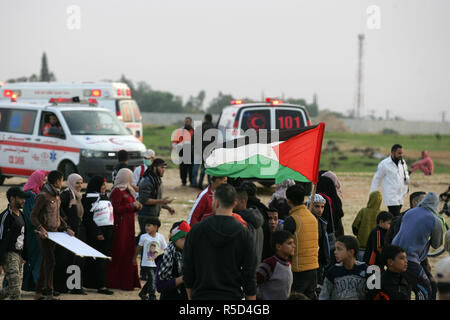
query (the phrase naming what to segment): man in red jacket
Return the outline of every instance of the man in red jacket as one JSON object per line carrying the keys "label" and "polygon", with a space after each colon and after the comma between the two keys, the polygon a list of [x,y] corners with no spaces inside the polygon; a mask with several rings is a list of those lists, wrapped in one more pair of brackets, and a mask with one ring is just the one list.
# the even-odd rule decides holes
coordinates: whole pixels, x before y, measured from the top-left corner
{"label": "man in red jacket", "polygon": [[214,191],[216,190],[218,186],[222,185],[227,183],[227,177],[212,177],[212,183],[198,195],[197,199],[191,211],[187,220],[188,223],[191,227],[202,220],[212,215],[213,213],[212,203]]}

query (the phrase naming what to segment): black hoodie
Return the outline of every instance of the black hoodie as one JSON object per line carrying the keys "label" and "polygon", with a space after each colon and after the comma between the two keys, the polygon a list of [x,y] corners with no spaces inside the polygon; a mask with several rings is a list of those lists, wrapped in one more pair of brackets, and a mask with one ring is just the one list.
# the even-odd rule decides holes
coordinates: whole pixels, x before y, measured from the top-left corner
{"label": "black hoodie", "polygon": [[243,219],[247,223],[247,227],[251,234],[253,238],[253,243],[258,264],[262,261],[262,256],[264,241],[264,234],[263,229],[264,219],[260,211],[256,208],[250,208],[237,212]]}
{"label": "black hoodie", "polygon": [[193,226],[187,236],[183,252],[183,275],[185,286],[191,289],[191,298],[199,300],[239,300],[246,296],[256,295],[256,270],[257,264],[252,236],[246,228],[232,216],[218,216],[214,215]]}

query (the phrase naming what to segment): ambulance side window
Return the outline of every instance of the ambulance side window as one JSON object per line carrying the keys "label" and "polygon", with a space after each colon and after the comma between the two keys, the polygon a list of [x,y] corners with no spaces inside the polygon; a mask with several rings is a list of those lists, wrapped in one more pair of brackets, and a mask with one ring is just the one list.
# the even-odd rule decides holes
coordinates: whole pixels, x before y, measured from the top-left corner
{"label": "ambulance side window", "polygon": [[54,113],[50,112],[42,112],[42,114],[39,129],[39,135],[42,136],[47,136],[56,138],[65,139],[65,135],[58,118]]}
{"label": "ambulance side window", "polygon": [[33,135],[33,131],[37,113],[37,111],[29,110],[8,110],[2,109],[0,115],[0,130],[14,133],[25,134]]}

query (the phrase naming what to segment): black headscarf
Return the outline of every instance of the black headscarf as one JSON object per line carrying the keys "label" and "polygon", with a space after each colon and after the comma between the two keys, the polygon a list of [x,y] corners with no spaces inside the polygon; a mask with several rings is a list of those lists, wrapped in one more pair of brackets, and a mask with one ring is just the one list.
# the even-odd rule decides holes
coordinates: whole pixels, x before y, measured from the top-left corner
{"label": "black headscarf", "polygon": [[[341,219],[344,215],[343,209],[342,208],[342,204],[341,200],[338,195],[333,180],[328,177],[324,176],[320,176],[319,180],[317,184],[317,188],[316,193],[321,193],[327,195],[331,199],[332,203],[333,219],[335,228],[336,236],[344,235],[344,231]],[[324,211],[324,218],[326,218],[326,215]],[[330,222],[327,218],[327,222],[330,223]]]}
{"label": "black headscarf", "polygon": [[86,193],[100,193],[101,188],[105,181],[105,180],[103,177],[99,176],[95,176],[91,178],[88,184],[86,189]]}

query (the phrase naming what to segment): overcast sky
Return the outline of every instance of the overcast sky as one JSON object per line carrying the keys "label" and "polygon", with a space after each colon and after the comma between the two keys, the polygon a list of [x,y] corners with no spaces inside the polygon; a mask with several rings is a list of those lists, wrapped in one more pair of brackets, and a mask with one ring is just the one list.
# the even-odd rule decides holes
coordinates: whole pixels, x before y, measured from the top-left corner
{"label": "overcast sky", "polygon": [[[354,107],[357,82],[358,33],[365,33],[363,68],[364,115],[374,110],[375,115],[385,117],[388,108],[391,115],[411,119],[442,120],[442,111],[450,109],[450,1],[446,0],[338,0],[221,0],[127,0],[65,1],[1,0],[0,5],[0,34],[2,41],[0,53],[0,81],[39,73],[41,55],[45,51],[48,57],[50,70],[54,72],[58,81],[77,81],[117,79],[123,74],[134,82],[145,81],[155,90],[169,91],[186,99],[202,90],[206,91],[207,103],[221,91],[239,97],[260,99],[262,95],[304,98],[310,103],[316,92],[320,108],[333,110],[345,113]],[[80,19],[67,11],[72,4],[80,8]],[[373,4],[379,9],[379,15],[374,11],[366,11]],[[445,118],[450,120],[450,111]]]}

